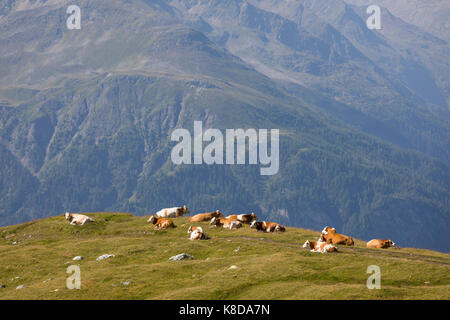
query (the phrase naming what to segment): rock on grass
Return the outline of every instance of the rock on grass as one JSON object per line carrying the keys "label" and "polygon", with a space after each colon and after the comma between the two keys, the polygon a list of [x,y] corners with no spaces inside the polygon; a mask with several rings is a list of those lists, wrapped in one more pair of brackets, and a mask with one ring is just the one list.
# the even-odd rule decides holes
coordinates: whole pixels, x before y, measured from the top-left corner
{"label": "rock on grass", "polygon": [[183,253],[176,255],[171,257],[171,258],[168,259],[168,261],[177,261],[187,259],[193,258],[193,257],[185,253]]}
{"label": "rock on grass", "polygon": [[114,254],[105,254],[100,256],[95,260],[99,261],[107,259],[112,257],[116,257],[115,256]]}

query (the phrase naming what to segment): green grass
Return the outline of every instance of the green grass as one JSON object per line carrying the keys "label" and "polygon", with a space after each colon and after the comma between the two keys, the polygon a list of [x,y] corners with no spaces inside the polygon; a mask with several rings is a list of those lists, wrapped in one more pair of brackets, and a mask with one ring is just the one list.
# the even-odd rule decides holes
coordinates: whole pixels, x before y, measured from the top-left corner
{"label": "green grass", "polygon": [[[450,299],[450,255],[433,251],[408,248],[382,250],[365,248],[365,241],[356,241],[355,247],[339,247],[340,254],[322,254],[312,253],[300,247],[306,239],[317,239],[319,232],[289,227],[285,233],[262,234],[246,226],[238,230],[213,229],[206,223],[200,223],[211,239],[206,241],[189,241],[187,230],[189,225],[187,217],[173,219],[178,228],[165,231],[155,231],[146,221],[147,217],[138,217],[122,213],[93,213],[96,223],[83,226],[71,226],[62,215],[8,227],[0,228],[0,284],[5,284],[7,288],[0,288],[0,299]],[[81,290],[66,289],[67,267],[74,264],[81,267]],[[381,290],[369,290],[366,286],[368,265],[374,265],[381,267]],[[167,261],[169,257],[183,252],[193,255],[194,259],[181,261]],[[101,261],[96,261],[97,256],[111,252],[115,257]],[[81,261],[71,261],[77,254],[85,258]],[[239,269],[227,270],[231,265],[236,265]],[[130,285],[124,286],[123,281],[131,281]],[[17,286],[22,284],[24,288],[16,291]]]}

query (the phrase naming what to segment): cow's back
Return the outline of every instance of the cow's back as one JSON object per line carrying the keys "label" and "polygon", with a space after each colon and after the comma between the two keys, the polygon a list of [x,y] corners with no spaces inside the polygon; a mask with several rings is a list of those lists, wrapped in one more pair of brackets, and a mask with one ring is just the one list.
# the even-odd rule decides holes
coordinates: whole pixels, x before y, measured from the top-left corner
{"label": "cow's back", "polygon": [[178,207],[174,207],[172,208],[168,208],[162,209],[155,214],[158,217],[163,217],[167,218],[172,217],[177,217],[177,209],[179,209]]}

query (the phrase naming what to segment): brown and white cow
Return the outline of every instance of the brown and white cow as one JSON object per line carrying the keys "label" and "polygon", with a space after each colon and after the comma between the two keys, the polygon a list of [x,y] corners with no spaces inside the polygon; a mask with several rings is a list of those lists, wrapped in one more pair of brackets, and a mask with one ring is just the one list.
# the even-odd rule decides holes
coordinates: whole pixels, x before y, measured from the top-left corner
{"label": "brown and white cow", "polygon": [[190,212],[187,208],[185,204],[183,207],[178,207],[168,208],[162,209],[156,213],[155,214],[156,217],[158,217],[173,218],[178,217]]}
{"label": "brown and white cow", "polygon": [[236,220],[228,219],[230,218],[217,217],[213,217],[211,220],[210,225],[212,225],[217,227],[221,227],[232,230],[232,229],[236,229],[242,227],[242,223]]}
{"label": "brown and white cow", "polygon": [[321,235],[319,239],[319,241],[323,241],[327,243],[328,244],[335,244],[333,245],[340,244],[350,246],[354,245],[354,242],[352,238],[348,236],[337,233],[335,228],[331,228],[327,226],[323,230]]}
{"label": "brown and white cow", "polygon": [[390,247],[394,247],[395,245],[396,244],[389,239],[385,240],[379,239],[373,239],[369,241],[366,246],[369,248],[379,248],[386,249]]}
{"label": "brown and white cow", "polygon": [[331,244],[327,244],[326,242],[320,241],[312,241],[308,240],[303,244],[303,248],[309,248],[311,252],[327,253],[334,252],[338,252],[338,248]]}
{"label": "brown and white cow", "polygon": [[190,240],[205,240],[209,239],[209,238],[203,230],[202,227],[196,226],[190,226],[188,230],[188,234],[190,234]]}
{"label": "brown and white cow", "polygon": [[238,221],[245,224],[250,224],[254,221],[258,219],[256,215],[252,212],[251,214],[247,214],[231,215],[227,216],[226,218],[233,220]]}
{"label": "brown and white cow", "polygon": [[66,220],[70,221],[70,224],[73,225],[83,225],[86,223],[90,222],[94,222],[94,219],[82,214],[77,214],[66,212],[65,215]]}
{"label": "brown and white cow", "polygon": [[272,222],[260,221],[252,221],[251,226],[249,227],[254,228],[258,231],[265,232],[283,232],[285,231],[285,227],[277,223]]}
{"label": "brown and white cow", "polygon": [[168,218],[159,218],[154,215],[153,215],[146,221],[153,224],[155,229],[159,230],[163,230],[169,228],[174,228],[175,226],[172,220]]}
{"label": "brown and white cow", "polygon": [[194,216],[189,219],[189,222],[199,222],[210,221],[212,218],[217,217],[222,217],[222,213],[218,210],[214,211],[216,212],[203,213],[194,215]]}

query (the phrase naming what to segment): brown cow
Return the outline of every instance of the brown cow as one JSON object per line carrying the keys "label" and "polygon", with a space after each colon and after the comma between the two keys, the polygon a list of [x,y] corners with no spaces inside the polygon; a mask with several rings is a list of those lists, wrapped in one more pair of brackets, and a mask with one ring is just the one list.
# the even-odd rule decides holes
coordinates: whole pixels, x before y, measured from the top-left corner
{"label": "brown cow", "polygon": [[247,224],[250,224],[254,221],[258,219],[256,215],[252,212],[251,214],[247,214],[231,215],[227,216],[226,218],[237,221]]}
{"label": "brown cow", "polygon": [[387,240],[377,239],[373,239],[369,241],[366,246],[369,248],[381,248],[386,249],[390,247],[394,247],[395,245],[396,244],[389,239]]}
{"label": "brown cow", "polygon": [[159,218],[153,215],[146,221],[153,224],[155,229],[159,230],[163,230],[168,228],[172,228],[175,227],[175,226],[172,220],[168,218]]}
{"label": "brown cow", "polygon": [[285,231],[285,227],[277,223],[272,222],[260,221],[252,221],[251,226],[249,227],[254,228],[258,231],[267,232],[283,232]]}
{"label": "brown cow", "polygon": [[194,215],[194,216],[189,219],[189,222],[199,222],[210,221],[212,218],[217,217],[222,217],[222,213],[218,210],[216,210],[216,212],[203,213]]}
{"label": "brown cow", "polygon": [[323,229],[321,236],[320,235],[319,241],[323,241],[329,244],[343,244],[349,246],[355,245],[354,244],[353,238],[337,233],[335,228],[329,228],[328,226]]}
{"label": "brown cow", "polygon": [[325,243],[327,242],[317,241],[312,241],[308,240],[303,244],[303,248],[309,248],[311,252],[329,253],[330,252],[338,252],[338,248],[333,245]]}

